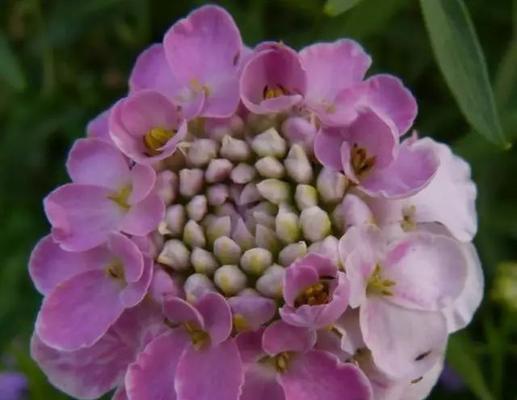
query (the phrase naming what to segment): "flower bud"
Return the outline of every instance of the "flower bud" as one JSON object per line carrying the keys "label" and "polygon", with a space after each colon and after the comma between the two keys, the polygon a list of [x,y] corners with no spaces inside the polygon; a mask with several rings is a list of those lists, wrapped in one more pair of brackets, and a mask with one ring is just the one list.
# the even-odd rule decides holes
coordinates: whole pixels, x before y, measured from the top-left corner
{"label": "flower bud", "polygon": [[317,131],[316,127],[310,121],[303,117],[295,116],[286,119],[283,123],[281,129],[284,136],[291,143],[296,143],[302,146],[307,153],[312,155],[313,148],[313,144]]}
{"label": "flower bud", "polygon": [[275,231],[278,238],[283,242],[287,244],[295,242],[300,238],[300,233],[299,219],[297,214],[291,211],[285,210],[285,208],[281,207],[279,212],[276,217],[275,222]]}
{"label": "flower bud", "polygon": [[321,241],[313,243],[309,248],[309,252],[313,252],[329,258],[338,268],[341,264],[339,257],[339,241],[336,237],[332,236],[328,236]]}
{"label": "flower bud", "polygon": [[281,250],[278,257],[280,264],[286,267],[288,266],[298,259],[304,256],[307,252],[307,246],[304,240],[298,242],[289,244]]}
{"label": "flower bud", "polygon": [[250,150],[248,144],[243,140],[237,139],[227,135],[222,138],[222,144],[220,152],[221,156],[231,161],[236,162],[242,162],[247,160],[250,156]]}
{"label": "flower bud", "polygon": [[277,253],[280,247],[280,244],[276,235],[272,230],[262,225],[257,225],[256,228],[255,238],[256,244],[259,247],[270,250],[273,253]]}
{"label": "flower bud", "polygon": [[280,204],[285,202],[289,202],[291,197],[290,188],[288,183],[277,179],[273,179],[269,178],[271,179],[266,179],[257,184],[257,188],[260,194],[266,199],[271,202],[275,204]]}
{"label": "flower bud", "polygon": [[255,241],[253,236],[247,227],[242,218],[238,218],[231,236],[234,241],[238,244],[241,249],[246,250],[251,248],[255,245]]}
{"label": "flower bud", "polygon": [[251,165],[244,163],[239,163],[232,171],[230,177],[233,182],[239,184],[245,184],[250,182],[254,179],[256,175],[256,171]]}
{"label": "flower bud", "polygon": [[227,236],[223,236],[216,239],[214,243],[213,248],[214,253],[218,260],[222,264],[238,264],[242,251],[238,244]]}
{"label": "flower bud", "polygon": [[195,195],[190,201],[187,205],[186,208],[189,218],[197,222],[201,221],[206,214],[208,209],[207,203],[207,199],[205,195]]}
{"label": "flower bud", "polygon": [[212,253],[202,248],[197,247],[192,250],[191,257],[191,263],[194,268],[196,272],[208,275],[212,275],[219,265],[216,259]]}
{"label": "flower bud", "polygon": [[249,113],[247,117],[247,126],[251,128],[254,133],[262,132],[275,125],[276,123],[276,116],[273,114],[259,114]]}
{"label": "flower bud", "polygon": [[303,184],[307,184],[311,182],[313,178],[313,172],[311,164],[303,148],[299,144],[294,144],[291,148],[286,159],[284,160],[284,164],[286,168],[288,174],[295,182]]}
{"label": "flower bud", "polygon": [[344,175],[336,171],[331,170],[327,168],[323,168],[319,175],[317,179],[317,186],[318,192],[323,201],[327,203],[336,203],[342,200],[345,193],[347,183],[346,179]]}
{"label": "flower bud", "polygon": [[303,209],[315,206],[318,204],[318,199],[317,190],[312,186],[304,184],[300,184],[296,186],[295,197],[295,201],[298,209],[303,210]]}
{"label": "flower bud", "polygon": [[237,202],[238,205],[245,205],[256,202],[262,199],[262,197],[259,192],[257,188],[255,183],[250,183],[246,185],[245,185],[240,194],[239,198]]}
{"label": "flower bud", "polygon": [[282,297],[283,284],[283,280],[285,272],[285,269],[279,265],[273,264],[264,273],[256,282],[256,288],[259,292],[265,296],[278,299]]}
{"label": "flower bud", "polygon": [[187,278],[184,284],[184,288],[187,302],[196,303],[200,299],[207,293],[216,291],[215,287],[213,283],[206,275],[199,273],[194,273]]}
{"label": "flower bud", "polygon": [[300,219],[303,235],[308,241],[314,242],[322,240],[331,233],[331,222],[327,213],[319,207],[315,206],[303,210],[300,216]]}
{"label": "flower bud", "polygon": [[261,275],[266,269],[272,265],[273,261],[273,257],[272,253],[268,250],[263,248],[253,248],[244,252],[240,260],[240,264],[242,269],[247,272],[256,275]]}
{"label": "flower bud", "polygon": [[207,224],[206,231],[206,235],[209,244],[213,244],[218,237],[225,236],[229,236],[232,229],[232,220],[228,215],[223,217],[215,217]]}
{"label": "flower bud", "polygon": [[252,288],[245,288],[245,289],[239,292],[238,295],[239,296],[260,296],[259,292],[256,289]]}
{"label": "flower bud", "polygon": [[225,159],[214,159],[210,161],[205,173],[206,182],[211,183],[221,182],[225,180],[230,174],[233,168],[233,164],[229,160]]}
{"label": "flower bud", "polygon": [[281,158],[285,155],[287,148],[287,144],[285,140],[279,134],[276,129],[272,127],[254,137],[252,141],[251,146],[254,152],[260,157],[273,156],[271,157]]}
{"label": "flower bud", "polygon": [[217,156],[219,145],[217,142],[211,139],[199,138],[191,143],[188,152],[187,157],[188,161],[192,166],[197,167],[203,167],[207,165],[213,159]]}
{"label": "flower bud", "polygon": [[170,267],[176,271],[184,271],[190,268],[190,252],[182,241],[175,239],[173,239],[166,242],[160,254],[158,255],[157,260],[159,263]]}
{"label": "flower bud", "polygon": [[247,284],[247,278],[245,274],[235,265],[224,265],[217,269],[214,276],[214,281],[218,288],[223,291],[226,296],[230,296],[236,294],[245,288]]}
{"label": "flower bud", "polygon": [[173,172],[169,170],[164,170],[159,173],[157,177],[157,191],[160,197],[164,202],[166,204],[170,204],[175,201],[178,191],[178,176]]}
{"label": "flower bud", "polygon": [[178,237],[182,234],[184,226],[187,221],[187,214],[184,207],[180,204],[175,204],[169,207],[165,213],[165,222],[167,230],[167,234],[174,237]]}
{"label": "flower bud", "polygon": [[189,220],[185,226],[183,233],[183,241],[192,248],[195,247],[206,247],[206,239],[202,227],[198,223],[193,220]]}
{"label": "flower bud", "polygon": [[203,186],[203,171],[200,169],[182,169],[179,173],[179,190],[181,195],[185,197],[189,198],[197,194],[202,190]]}
{"label": "flower bud", "polygon": [[209,205],[215,206],[219,206],[225,203],[229,196],[229,189],[227,185],[221,184],[216,184],[211,186],[207,190],[207,200]]}
{"label": "flower bud", "polygon": [[271,156],[267,156],[260,159],[255,163],[255,167],[261,176],[267,178],[274,178],[278,179],[283,177],[285,173],[285,169],[282,163],[277,159]]}

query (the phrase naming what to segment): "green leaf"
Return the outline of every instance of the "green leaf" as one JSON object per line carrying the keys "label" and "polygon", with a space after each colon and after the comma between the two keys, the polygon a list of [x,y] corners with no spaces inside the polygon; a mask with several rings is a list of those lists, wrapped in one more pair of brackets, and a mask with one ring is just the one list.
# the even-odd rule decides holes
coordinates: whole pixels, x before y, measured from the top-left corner
{"label": "green leaf", "polygon": [[489,80],[485,59],[467,9],[462,0],[421,0],[422,10],[437,61],[446,81],[466,119],[478,133],[483,135],[492,142],[507,147],[511,146],[506,140],[503,133],[496,108],[492,89]]}
{"label": "green leaf", "polygon": [[3,33],[0,33],[0,79],[17,91],[21,91],[25,89],[26,85],[26,80],[16,56],[9,45],[7,39]]}
{"label": "green leaf", "polygon": [[479,362],[475,355],[476,352],[474,344],[467,334],[462,333],[453,335],[449,340],[447,355],[447,359],[452,368],[460,375],[466,385],[479,400],[495,400],[490,392],[481,370]]}
{"label": "green leaf", "polygon": [[327,1],[324,7],[324,12],[331,16],[336,16],[353,8],[363,0],[327,0]]}

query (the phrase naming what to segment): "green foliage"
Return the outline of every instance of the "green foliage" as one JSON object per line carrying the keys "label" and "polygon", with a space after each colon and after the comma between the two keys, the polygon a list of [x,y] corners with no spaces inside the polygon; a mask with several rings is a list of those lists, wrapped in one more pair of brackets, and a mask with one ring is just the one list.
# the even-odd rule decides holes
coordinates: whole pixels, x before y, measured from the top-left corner
{"label": "green foliage", "polygon": [[327,0],[327,2],[325,5],[324,10],[328,15],[332,16],[336,16],[351,9],[361,2],[363,0]]}

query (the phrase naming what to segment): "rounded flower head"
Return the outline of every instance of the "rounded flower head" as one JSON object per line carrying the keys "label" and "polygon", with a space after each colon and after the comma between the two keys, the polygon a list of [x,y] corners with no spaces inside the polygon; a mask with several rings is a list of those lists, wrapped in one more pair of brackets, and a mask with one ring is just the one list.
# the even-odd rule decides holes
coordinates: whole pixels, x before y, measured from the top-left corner
{"label": "rounded flower head", "polygon": [[388,400],[422,400],[429,393],[442,367],[448,335],[468,324],[481,300],[484,285],[479,260],[471,241],[476,231],[475,190],[467,163],[452,154],[447,146],[415,135],[404,139],[416,116],[416,100],[397,78],[383,74],[364,78],[372,60],[358,44],[349,40],[313,44],[298,52],[282,43],[264,42],[251,49],[245,46],[231,16],[219,6],[203,6],[174,24],[166,33],[162,42],[150,45],[137,59],[129,80],[129,94],[89,123],[87,139],[79,139],[71,149],[66,167],[72,182],[55,189],[43,201],[52,232],[35,245],[28,268],[37,290],[44,296],[31,345],[32,356],[56,387],[77,398],[95,399],[114,389],[115,400]]}

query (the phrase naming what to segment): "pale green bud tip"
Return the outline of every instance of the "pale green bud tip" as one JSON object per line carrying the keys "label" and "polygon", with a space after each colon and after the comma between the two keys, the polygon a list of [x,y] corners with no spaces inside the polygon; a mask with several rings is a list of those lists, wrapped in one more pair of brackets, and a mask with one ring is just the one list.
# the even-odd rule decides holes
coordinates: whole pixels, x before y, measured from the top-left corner
{"label": "pale green bud tip", "polygon": [[250,150],[248,144],[243,140],[237,139],[227,135],[223,137],[221,149],[220,154],[225,158],[231,161],[236,162],[241,162],[245,161],[249,158],[250,154]]}
{"label": "pale green bud tip", "polygon": [[253,140],[251,145],[253,150],[258,156],[263,157],[270,156],[278,158],[282,158],[286,154],[287,148],[287,144],[285,140],[279,134],[275,128],[269,128],[264,132],[257,135]]}
{"label": "pale green bud tip", "polygon": [[202,228],[198,223],[193,220],[189,220],[185,226],[183,233],[183,241],[192,248],[193,247],[205,247],[206,243],[206,240],[204,232]]}
{"label": "pale green bud tip", "polygon": [[295,200],[297,207],[301,210],[318,205],[318,194],[316,189],[312,186],[305,184],[300,184],[296,186],[295,196]]}
{"label": "pale green bud tip", "polygon": [[280,204],[284,202],[288,202],[291,196],[289,183],[276,179],[265,179],[258,184],[257,188],[260,194],[266,199],[271,202],[275,204]]}
{"label": "pale green bud tip", "polygon": [[282,290],[283,280],[285,272],[284,268],[278,265],[274,264],[267,269],[261,277],[257,280],[256,285],[256,289],[263,295],[271,298],[278,299],[282,297]]}
{"label": "pale green bud tip", "polygon": [[262,274],[273,262],[273,255],[269,250],[261,248],[253,248],[244,252],[241,258],[240,262],[241,266],[246,272],[258,275]]}
{"label": "pale green bud tip", "polygon": [[183,242],[177,239],[173,239],[166,242],[157,258],[157,260],[159,263],[172,268],[177,271],[184,271],[190,268],[190,252]]}
{"label": "pale green bud tip", "polygon": [[182,169],[179,173],[179,190],[181,195],[185,197],[191,197],[201,192],[204,183],[203,172],[201,169]]}
{"label": "pale green bud tip", "polygon": [[319,207],[315,206],[303,210],[300,217],[303,235],[306,239],[312,242],[323,240],[331,231],[331,222],[327,213]]}
{"label": "pale green bud tip", "polygon": [[214,243],[214,254],[221,264],[238,264],[242,253],[241,249],[237,243],[228,237],[224,236],[216,239]]}
{"label": "pale green bud tip", "polygon": [[224,292],[224,294],[228,296],[235,295],[246,287],[247,283],[247,279],[245,274],[235,265],[224,265],[215,271],[214,279],[215,283],[220,290]]}
{"label": "pale green bud tip", "polygon": [[191,263],[194,268],[196,272],[208,275],[212,275],[217,268],[218,267],[218,263],[214,255],[210,252],[204,249],[200,248],[194,248],[191,255]]}

